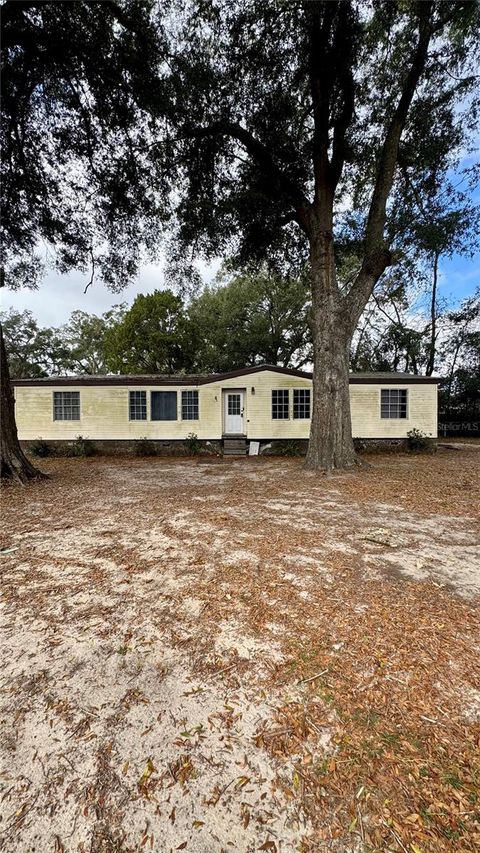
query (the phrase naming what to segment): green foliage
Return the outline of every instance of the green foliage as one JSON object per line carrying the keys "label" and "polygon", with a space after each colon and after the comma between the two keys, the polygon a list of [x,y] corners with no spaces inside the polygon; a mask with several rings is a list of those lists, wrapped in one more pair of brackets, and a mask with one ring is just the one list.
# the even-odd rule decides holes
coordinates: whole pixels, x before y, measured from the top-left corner
{"label": "green foliage", "polygon": [[274,446],[273,451],[275,455],[289,457],[298,457],[304,455],[299,441],[294,439],[277,441]]}
{"label": "green foliage", "polygon": [[441,418],[448,420],[461,420],[480,423],[480,288],[467,299],[455,310],[448,313],[449,332],[442,348],[443,364],[442,369],[443,379],[439,389],[439,405]]}
{"label": "green foliage", "polygon": [[143,437],[135,441],[134,448],[134,452],[135,456],[142,457],[150,457],[156,455],[156,450],[154,442],[146,437]]}
{"label": "green foliage", "polygon": [[151,294],[139,294],[121,320],[106,331],[105,338],[105,359],[110,370],[123,373],[162,373],[171,374],[181,372],[190,366],[194,349],[191,332],[185,313],[182,300],[170,291],[156,291]]}
{"label": "green foliage", "polygon": [[65,453],[66,456],[86,458],[95,455],[96,449],[94,442],[80,435],[75,438],[75,440],[67,446]]}
{"label": "green foliage", "polygon": [[286,367],[300,367],[312,359],[309,325],[309,287],[305,278],[292,278],[264,272],[253,272],[235,276],[224,285],[208,288],[190,304],[188,314],[192,328],[192,338],[196,343],[195,364],[197,369],[203,371],[218,372],[261,363],[280,365]]}
{"label": "green foliage", "polygon": [[12,264],[6,271],[9,285],[33,280],[31,275],[36,248],[43,241],[56,249],[56,260],[61,270],[81,269],[100,276],[111,286],[122,286],[137,273],[140,246],[152,241],[144,217],[161,220],[168,196],[151,196],[158,185],[153,168],[146,168],[145,156],[149,145],[146,117],[159,110],[164,86],[160,79],[152,86],[161,57],[162,30],[152,27],[151,2],[120,2],[116,3],[6,3],[2,4],[3,94],[3,207],[4,249]]}
{"label": "green foliage", "polygon": [[414,428],[407,432],[408,446],[409,450],[413,452],[424,452],[430,449],[431,445],[431,437],[422,431]]}
{"label": "green foliage", "polygon": [[7,312],[0,312],[11,377],[19,379],[44,377],[60,372],[60,366],[66,352],[58,330],[39,327],[31,312],[27,310],[21,312],[11,309]]}
{"label": "green foliage", "polygon": [[[195,279],[192,257],[235,255],[240,263],[270,258],[278,265],[295,266],[306,261],[308,246],[301,214],[311,203],[319,140],[314,134],[311,71],[323,72],[327,132],[336,157],[328,175],[341,207],[347,193],[356,216],[345,233],[346,215],[335,214],[335,236],[360,245],[384,139],[414,58],[420,16],[427,17],[431,36],[421,82],[406,120],[394,189],[395,203],[390,206],[389,239],[420,219],[409,215],[415,194],[430,193],[432,164],[438,169],[432,181],[442,185],[446,163],[452,171],[478,121],[475,67],[479,11],[475,2],[393,3],[283,3],[279,9],[261,0],[232,6],[228,0],[175,0],[171,2],[118,0],[114,3],[3,3],[4,211],[5,247],[17,271],[10,284],[26,280],[32,273],[31,255],[42,239],[55,247],[62,270],[84,268],[118,290],[135,277],[144,252],[153,253],[166,230],[175,237],[170,248],[171,266]],[[430,247],[430,233],[421,238]]]}
{"label": "green foliage", "polygon": [[80,310],[72,312],[69,321],[59,330],[66,355],[62,361],[68,372],[91,375],[107,373],[107,363],[105,353],[105,340],[108,332],[121,322],[126,312],[126,304],[121,304],[115,306],[101,316],[92,315]]}
{"label": "green foliage", "polygon": [[188,434],[183,443],[186,451],[188,455],[194,456],[199,455],[202,449],[201,443],[196,434],[192,432]]}
{"label": "green foliage", "polygon": [[40,328],[30,311],[19,312],[12,309],[7,312],[0,312],[0,318],[2,322],[11,376],[15,378],[35,378],[72,373],[81,374],[97,374],[106,372],[105,349],[105,336],[108,330],[120,322],[125,312],[124,305],[117,305],[100,317],[81,311],[74,311],[67,324],[59,328]]}
{"label": "green foliage", "polygon": [[29,446],[29,450],[31,454],[35,456],[40,458],[44,458],[52,455],[52,448],[44,439],[38,438],[32,442]]}

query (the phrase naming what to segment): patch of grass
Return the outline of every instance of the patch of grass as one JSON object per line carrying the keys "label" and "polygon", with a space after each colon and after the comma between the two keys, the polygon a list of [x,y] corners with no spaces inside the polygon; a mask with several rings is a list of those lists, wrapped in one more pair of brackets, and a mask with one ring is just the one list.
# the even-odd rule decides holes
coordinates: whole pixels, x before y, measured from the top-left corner
{"label": "patch of grass", "polygon": [[332,692],[320,689],[318,691],[321,697],[325,703],[329,705],[333,705],[335,698],[334,694]]}
{"label": "patch of grass", "polygon": [[457,774],[451,773],[446,773],[443,778],[445,783],[457,790],[460,790],[463,786],[463,785]]}
{"label": "patch of grass", "polygon": [[372,728],[376,726],[381,716],[376,712],[370,709],[365,710],[361,709],[355,709],[352,713],[352,719],[356,721],[361,723],[369,728]]}
{"label": "patch of grass", "polygon": [[382,732],[380,734],[380,738],[385,745],[393,746],[399,743],[400,736],[398,733]]}

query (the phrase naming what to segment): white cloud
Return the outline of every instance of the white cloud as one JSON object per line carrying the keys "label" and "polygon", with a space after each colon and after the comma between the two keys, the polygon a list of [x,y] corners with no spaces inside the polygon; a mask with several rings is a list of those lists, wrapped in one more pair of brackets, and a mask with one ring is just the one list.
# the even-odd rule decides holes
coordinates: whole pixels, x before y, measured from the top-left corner
{"label": "white cloud", "polygon": [[[95,281],[85,294],[84,289],[90,278],[89,274],[74,272],[63,276],[50,270],[37,291],[25,289],[10,291],[3,289],[1,306],[4,311],[11,307],[19,311],[30,310],[40,326],[59,326],[67,321],[72,311],[79,309],[88,313],[100,315],[116,304],[123,302],[131,304],[138,293],[148,293],[165,287],[163,265],[148,264],[142,267],[137,281],[118,293],[112,293],[99,281]],[[205,283],[211,281],[218,270],[220,261],[207,265],[199,262],[199,270]]]}

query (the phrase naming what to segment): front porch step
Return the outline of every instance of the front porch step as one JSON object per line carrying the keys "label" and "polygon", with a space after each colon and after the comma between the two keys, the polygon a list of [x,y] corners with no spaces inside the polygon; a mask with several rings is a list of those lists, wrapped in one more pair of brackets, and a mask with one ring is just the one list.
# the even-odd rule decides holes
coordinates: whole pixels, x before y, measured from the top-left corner
{"label": "front porch step", "polygon": [[223,456],[245,456],[247,451],[247,444],[246,439],[224,439],[223,446]]}

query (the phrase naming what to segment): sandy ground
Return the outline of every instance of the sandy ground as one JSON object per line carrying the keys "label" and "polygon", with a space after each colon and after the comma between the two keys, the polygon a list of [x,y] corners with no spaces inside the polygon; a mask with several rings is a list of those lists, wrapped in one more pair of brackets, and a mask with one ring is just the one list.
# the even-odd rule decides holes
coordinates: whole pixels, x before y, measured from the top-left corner
{"label": "sandy ground", "polygon": [[214,463],[194,460],[60,460],[43,463],[53,478],[23,490],[7,486],[3,494],[2,579],[1,833],[4,851],[187,851],[191,853],[384,850],[403,851],[473,850],[480,839],[478,804],[480,696],[478,595],[480,591],[479,456],[466,448],[430,456],[370,457],[370,468],[329,478],[304,471],[300,460],[243,460]]}

